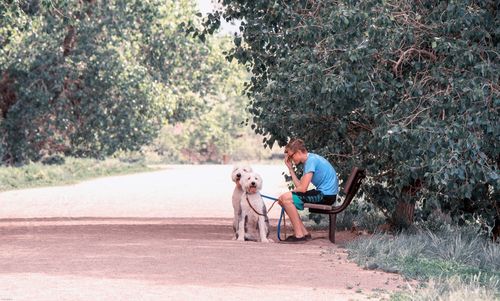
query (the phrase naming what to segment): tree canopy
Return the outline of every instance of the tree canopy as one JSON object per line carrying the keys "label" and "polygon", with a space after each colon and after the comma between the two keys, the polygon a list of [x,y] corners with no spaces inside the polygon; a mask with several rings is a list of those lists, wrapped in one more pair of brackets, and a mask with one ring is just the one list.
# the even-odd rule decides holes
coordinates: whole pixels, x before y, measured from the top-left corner
{"label": "tree canopy", "polygon": [[225,65],[210,58],[210,46],[186,35],[181,24],[192,19],[196,13],[195,4],[190,0],[174,1],[144,0],[138,1],[113,0],[109,1],[93,0],[79,1],[53,0],[49,1],[1,1],[0,6],[0,155],[4,162],[12,163],[33,160],[55,153],[77,156],[103,157],[120,150],[135,150],[152,141],[164,124],[187,120],[208,109],[207,96],[218,92],[214,75],[223,72]]}
{"label": "tree canopy", "polygon": [[221,19],[242,21],[240,28],[241,34],[234,37],[234,47],[227,57],[247,66],[252,73],[246,92],[251,99],[250,109],[256,133],[267,136],[263,142],[269,146],[285,144],[290,137],[302,137],[307,143],[310,150],[328,157],[345,177],[353,165],[366,167],[370,174],[369,183],[363,186],[366,198],[381,209],[393,223],[405,224],[405,220],[399,220],[398,208],[406,208],[407,223],[412,221],[415,206],[423,219],[435,209],[443,210],[462,222],[475,219],[491,225],[494,216],[500,216],[498,166],[500,162],[499,144],[500,132],[499,111],[500,105],[499,58],[500,23],[496,1],[453,0],[449,1],[335,0],[324,1],[314,0],[278,1],[221,0],[222,9],[207,17],[198,36],[208,34],[218,27]]}
{"label": "tree canopy", "polygon": [[171,123],[163,128],[159,138],[155,140],[152,146],[158,153],[168,157],[175,162],[189,162],[193,163],[208,162],[222,162],[230,157],[236,160],[239,158],[252,159],[258,158],[263,149],[256,139],[258,143],[247,147],[253,152],[244,151],[241,144],[250,136],[256,136],[248,127],[241,126],[243,122],[250,117],[246,109],[248,98],[242,95],[243,85],[248,78],[248,74],[243,67],[236,62],[228,63],[223,53],[231,49],[232,41],[231,37],[225,36],[217,36],[216,39],[208,39],[207,46],[210,50],[208,61],[220,64],[219,70],[211,75],[213,81],[217,83],[213,89],[213,93],[204,97],[207,106],[197,118],[191,118],[182,122]]}

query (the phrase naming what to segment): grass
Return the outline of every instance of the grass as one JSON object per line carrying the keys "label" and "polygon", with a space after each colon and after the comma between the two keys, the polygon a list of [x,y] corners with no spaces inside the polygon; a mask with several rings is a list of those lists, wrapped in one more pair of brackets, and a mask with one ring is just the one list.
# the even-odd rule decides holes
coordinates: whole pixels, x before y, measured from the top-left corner
{"label": "grass", "polygon": [[499,300],[499,293],[494,288],[496,284],[494,279],[489,285],[479,282],[476,278],[465,280],[458,277],[451,277],[449,278],[432,278],[425,286],[405,292],[399,292],[392,295],[390,300],[397,301],[424,301],[429,300],[452,301],[474,301],[479,300],[490,301]]}
{"label": "grass", "polygon": [[12,167],[0,166],[0,191],[46,186],[70,184],[83,180],[99,177],[124,174],[151,170],[143,160],[123,160],[111,158],[103,160],[91,159],[79,159],[67,157],[64,164],[56,165],[45,165],[41,163],[32,163],[19,167]]}
{"label": "grass", "polygon": [[472,228],[458,229],[451,226],[435,233],[426,230],[418,231],[417,234],[400,234],[394,237],[378,234],[366,239],[360,239],[347,244],[350,258],[360,265],[368,269],[379,269],[389,272],[398,273],[410,279],[419,280],[423,285],[410,292],[401,292],[393,295],[392,300],[498,300],[500,296],[500,245],[489,242],[479,235],[477,229]]}

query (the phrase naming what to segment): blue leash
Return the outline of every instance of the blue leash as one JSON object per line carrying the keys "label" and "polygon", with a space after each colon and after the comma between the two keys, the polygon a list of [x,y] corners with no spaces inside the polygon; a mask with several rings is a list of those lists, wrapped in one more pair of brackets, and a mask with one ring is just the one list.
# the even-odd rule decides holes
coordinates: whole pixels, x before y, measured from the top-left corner
{"label": "blue leash", "polygon": [[273,201],[277,201],[279,199],[276,198],[261,194],[262,197],[273,200]]}
{"label": "blue leash", "polygon": [[[281,213],[278,224],[277,229],[277,237],[280,242],[281,240],[280,234],[281,232],[281,223],[283,216],[284,218],[285,211],[283,207],[282,208]],[[262,197],[275,201],[276,201],[279,199],[272,197],[261,194]]]}

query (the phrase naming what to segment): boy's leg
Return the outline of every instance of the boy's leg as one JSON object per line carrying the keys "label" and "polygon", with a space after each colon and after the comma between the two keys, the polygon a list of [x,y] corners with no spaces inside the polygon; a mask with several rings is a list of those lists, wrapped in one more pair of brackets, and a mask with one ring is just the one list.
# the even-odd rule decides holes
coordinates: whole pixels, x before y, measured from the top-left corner
{"label": "boy's leg", "polygon": [[308,234],[308,233],[304,225],[299,216],[298,211],[293,202],[292,196],[292,192],[287,192],[280,196],[279,200],[279,204],[284,208],[286,212],[289,217],[293,227],[295,237],[302,237]]}

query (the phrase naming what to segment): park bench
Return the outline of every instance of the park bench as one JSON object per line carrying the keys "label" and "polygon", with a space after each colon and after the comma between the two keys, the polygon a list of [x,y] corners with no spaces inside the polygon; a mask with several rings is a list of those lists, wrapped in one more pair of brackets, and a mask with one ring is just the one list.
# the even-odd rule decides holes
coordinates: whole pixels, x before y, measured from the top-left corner
{"label": "park bench", "polygon": [[319,204],[305,203],[304,207],[309,209],[309,212],[321,214],[329,214],[329,240],[333,243],[335,243],[336,219],[336,215],[346,209],[353,199],[359,189],[362,181],[365,177],[365,170],[353,166],[350,175],[344,187],[344,191],[345,197],[342,203],[338,205],[333,204],[331,205]]}

